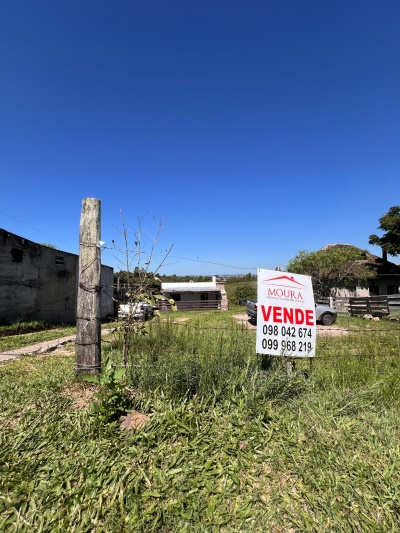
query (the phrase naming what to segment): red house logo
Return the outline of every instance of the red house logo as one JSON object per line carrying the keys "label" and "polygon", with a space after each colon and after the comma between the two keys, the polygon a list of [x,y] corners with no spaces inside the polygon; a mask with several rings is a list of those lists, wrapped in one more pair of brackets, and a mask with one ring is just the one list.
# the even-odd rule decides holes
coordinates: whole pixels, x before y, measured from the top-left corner
{"label": "red house logo", "polygon": [[268,298],[301,302],[303,301],[301,290],[307,290],[306,286],[295,279],[295,277],[291,275],[282,275],[264,280],[260,283],[268,285],[267,294]]}

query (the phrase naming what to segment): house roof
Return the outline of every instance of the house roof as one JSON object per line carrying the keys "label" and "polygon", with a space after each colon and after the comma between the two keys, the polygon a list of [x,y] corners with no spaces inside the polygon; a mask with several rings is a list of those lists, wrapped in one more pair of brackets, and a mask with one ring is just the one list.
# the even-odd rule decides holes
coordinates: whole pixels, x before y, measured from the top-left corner
{"label": "house roof", "polygon": [[213,291],[215,292],[220,290],[217,287],[215,282],[177,282],[175,283],[162,283],[161,286],[162,291],[169,292],[209,292]]}
{"label": "house roof", "polygon": [[371,253],[366,250],[361,249],[353,245],[347,244],[328,244],[321,248],[321,250],[326,250],[333,247],[342,247],[349,246],[358,250],[363,257],[365,261],[370,267],[374,268],[377,276],[396,276],[400,275],[400,266],[381,257],[375,255]]}
{"label": "house roof", "polygon": [[376,269],[376,273],[381,276],[384,275],[396,275],[396,276],[400,275],[400,266],[393,263],[389,261],[385,261],[385,260],[377,256],[373,256],[372,254],[369,254],[373,259],[368,260],[368,263]]}

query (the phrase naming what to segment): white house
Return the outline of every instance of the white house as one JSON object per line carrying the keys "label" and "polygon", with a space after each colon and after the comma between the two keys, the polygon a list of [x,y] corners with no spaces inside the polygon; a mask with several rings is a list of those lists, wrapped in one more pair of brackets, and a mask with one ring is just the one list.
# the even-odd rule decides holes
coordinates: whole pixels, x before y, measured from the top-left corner
{"label": "white house", "polygon": [[225,289],[225,282],[217,281],[216,276],[212,276],[211,282],[189,282],[161,283],[161,291],[166,297],[174,300],[178,310],[209,310],[213,309],[228,310],[228,301]]}

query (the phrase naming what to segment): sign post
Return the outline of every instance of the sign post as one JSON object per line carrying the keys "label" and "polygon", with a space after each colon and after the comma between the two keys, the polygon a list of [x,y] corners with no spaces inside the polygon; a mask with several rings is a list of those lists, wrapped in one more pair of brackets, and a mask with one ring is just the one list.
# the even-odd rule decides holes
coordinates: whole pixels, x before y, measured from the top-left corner
{"label": "sign post", "polygon": [[294,358],[303,357],[311,358],[315,357],[316,337],[315,305],[311,277],[307,276],[271,270],[258,269],[257,327],[256,349],[258,353]]}

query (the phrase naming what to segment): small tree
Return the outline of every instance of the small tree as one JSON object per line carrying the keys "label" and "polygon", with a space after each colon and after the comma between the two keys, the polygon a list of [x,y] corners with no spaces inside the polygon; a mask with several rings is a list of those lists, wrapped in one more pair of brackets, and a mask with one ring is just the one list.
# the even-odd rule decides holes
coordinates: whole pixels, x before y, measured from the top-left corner
{"label": "small tree", "polygon": [[400,254],[400,206],[394,206],[390,208],[388,212],[379,219],[380,224],[378,229],[387,232],[381,237],[375,234],[371,234],[369,237],[369,244],[380,246],[384,251],[393,256],[396,256]]}
{"label": "small tree", "polygon": [[358,281],[362,281],[374,276],[374,271],[368,263],[364,253],[356,247],[348,245],[333,245],[315,252],[307,251],[301,251],[293,259],[289,261],[286,270],[290,272],[312,276],[314,291],[320,296],[327,296],[334,295],[338,287]]}
{"label": "small tree", "polygon": [[[154,305],[165,298],[158,289],[154,288],[154,281],[160,281],[157,275],[170,253],[172,246],[160,255],[156,251],[162,229],[162,220],[158,223],[154,220],[155,232],[143,231],[141,218],[138,222],[138,227],[133,232],[134,244],[131,249],[128,229],[125,224],[124,218],[121,211],[122,232],[124,243],[122,250],[118,248],[113,240],[114,250],[119,253],[114,257],[125,266],[123,273],[126,282],[125,295],[132,308],[139,300]],[[128,349],[136,335],[147,333],[145,325],[128,316],[122,325],[123,335],[123,345],[122,356],[123,364],[126,365]],[[176,310],[174,299],[170,299],[171,309]],[[124,259],[118,258],[121,252]],[[135,266],[132,272],[133,263]]]}
{"label": "small tree", "polygon": [[234,295],[236,300],[238,301],[242,301],[255,298],[257,297],[257,290],[255,286],[248,283],[245,284],[240,286],[238,286],[235,290]]}

